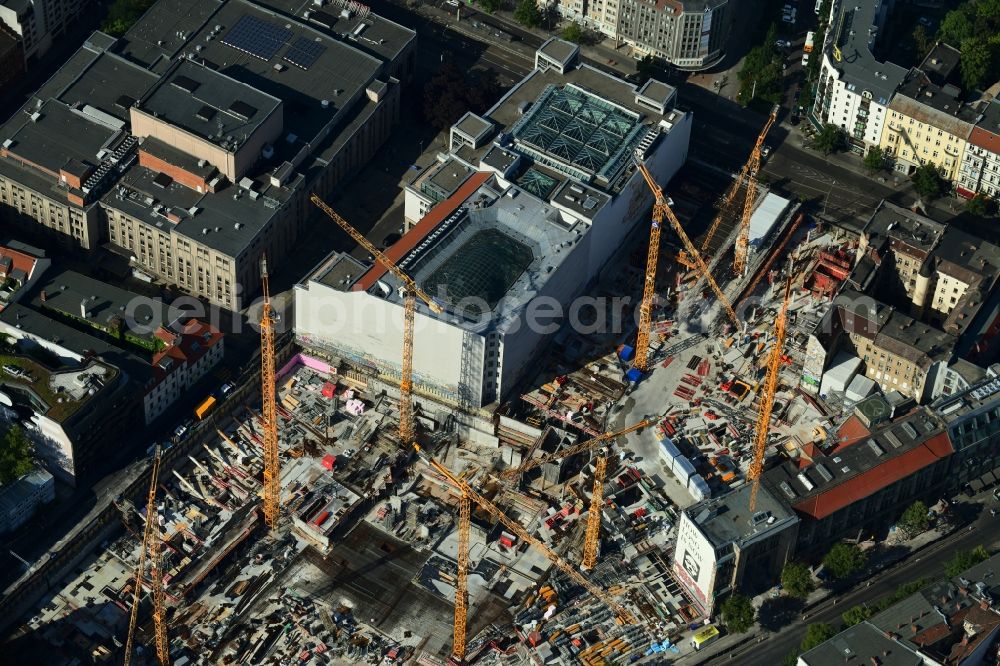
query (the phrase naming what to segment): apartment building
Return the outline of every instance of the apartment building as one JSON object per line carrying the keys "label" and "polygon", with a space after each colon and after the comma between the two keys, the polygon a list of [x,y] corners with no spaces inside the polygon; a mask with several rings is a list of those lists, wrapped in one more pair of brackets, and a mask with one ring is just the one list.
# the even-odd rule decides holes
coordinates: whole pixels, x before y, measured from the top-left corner
{"label": "apartment building", "polygon": [[25,60],[23,46],[20,37],[0,21],[0,89],[14,85],[25,74]]}
{"label": "apartment building", "polygon": [[343,0],[310,4],[281,0],[258,4],[244,0],[160,0],[118,41],[97,32],[0,132],[0,201],[9,217],[34,230],[44,229],[68,246],[91,251],[105,242],[129,259],[135,272],[173,285],[222,307],[238,311],[259,288],[259,260],[265,253],[277,268],[295,241],[312,191],[324,197],[366,163],[398,123],[401,83],[397,77],[412,75],[416,33],[371,14],[365,6]]}
{"label": "apartment building", "polygon": [[976,108],[962,102],[962,91],[950,81],[957,71],[960,55],[957,50],[939,43],[925,59],[919,68],[911,69],[898,87],[890,103],[879,145],[887,157],[893,161],[895,170],[909,174],[918,166],[930,163],[937,166],[946,180],[956,182],[967,141],[980,115]]}
{"label": "apartment building", "polygon": [[[703,0],[660,2],[653,0],[618,0],[617,19],[618,17],[617,37],[631,46],[636,57],[652,55],[663,59],[680,69],[694,71],[706,69],[716,64],[724,57],[732,26],[734,12],[728,0]],[[603,10],[604,15],[611,14],[606,6]]]}
{"label": "apartment building", "polygon": [[42,56],[48,51],[56,37],[66,32],[83,12],[93,8],[93,4],[87,0],[4,0],[0,5],[0,22],[21,39],[23,46],[23,59],[28,60]]}
{"label": "apartment building", "polygon": [[980,107],[981,117],[971,132],[965,146],[956,184],[956,192],[961,196],[972,199],[977,193],[995,199],[1000,193],[1000,102],[994,99]]}
{"label": "apartment building", "polygon": [[824,450],[812,443],[799,452],[799,460],[787,460],[765,472],[762,483],[774,496],[786,501],[798,519],[797,554],[823,553],[834,543],[844,538],[863,539],[899,515],[916,499],[936,501],[947,488],[953,488],[949,475],[953,450],[949,438],[932,410],[923,408],[893,420],[870,424],[868,428],[855,418],[849,419],[837,434],[839,442]]}
{"label": "apartment building", "polygon": [[892,6],[892,0],[861,0],[854,2],[836,0],[832,3],[826,40],[822,47],[822,62],[812,114],[822,122],[840,127],[847,133],[852,151],[860,155],[865,154],[871,147],[880,145],[888,105],[896,89],[906,74],[905,69],[887,61],[880,61],[876,55],[878,37]]}
{"label": "apartment building", "polygon": [[55,487],[53,475],[41,467],[36,467],[34,470],[0,489],[0,534],[15,530],[31,518],[39,507],[53,501],[55,497]]}

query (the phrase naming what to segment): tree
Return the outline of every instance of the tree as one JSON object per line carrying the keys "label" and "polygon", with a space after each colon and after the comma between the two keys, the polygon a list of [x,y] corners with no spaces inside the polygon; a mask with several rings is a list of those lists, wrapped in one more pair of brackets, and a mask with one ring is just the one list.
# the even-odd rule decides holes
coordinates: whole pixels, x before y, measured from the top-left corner
{"label": "tree", "polygon": [[864,164],[869,171],[870,175],[882,170],[885,166],[885,157],[882,149],[877,146],[873,146],[864,157]]}
{"label": "tree", "polygon": [[101,28],[105,32],[116,37],[123,35],[141,16],[152,5],[155,0],[116,0],[110,7]]}
{"label": "tree", "polygon": [[781,574],[781,583],[783,588],[792,596],[804,599],[807,598],[814,588],[814,583],[809,570],[804,564],[796,562],[789,562],[784,567]]}
{"label": "tree", "polygon": [[863,569],[867,561],[867,556],[860,548],[855,545],[841,542],[834,545],[824,558],[823,563],[825,570],[835,579],[845,579]]}
{"label": "tree", "polygon": [[573,21],[566,26],[562,32],[562,39],[579,44],[582,40],[584,35],[583,27],[577,22]]}
{"label": "tree", "polygon": [[991,76],[997,69],[998,49],[994,41],[983,38],[972,37],[961,42],[961,55],[959,65],[963,86],[968,90],[976,90],[992,84]]}
{"label": "tree", "polygon": [[824,155],[843,150],[846,146],[846,136],[843,130],[835,125],[829,124],[825,124],[814,140],[813,144],[815,148],[822,151]]}
{"label": "tree", "polygon": [[942,21],[937,32],[937,40],[953,45],[958,45],[975,34],[975,20],[974,9],[971,13],[968,5],[963,5],[958,8],[949,12]]}
{"label": "tree", "polygon": [[913,41],[917,52],[918,58],[923,58],[930,50],[933,45],[923,25],[918,24],[912,34]]}
{"label": "tree", "polygon": [[6,485],[31,471],[34,465],[33,460],[33,448],[31,442],[20,427],[15,425],[9,428],[0,440],[0,486]]}
{"label": "tree", "polygon": [[937,166],[931,163],[926,163],[917,168],[914,172],[911,177],[916,192],[923,198],[933,199],[939,197],[944,194],[948,187],[948,183],[943,178]]}
{"label": "tree", "polygon": [[988,215],[990,211],[990,201],[981,194],[978,194],[966,201],[965,208],[967,212],[978,217],[984,217]]}
{"label": "tree", "polygon": [[971,551],[958,551],[954,555],[945,565],[945,573],[947,577],[952,578],[956,577],[966,570],[979,563],[989,559],[990,555],[983,546],[979,546]]}
{"label": "tree", "polygon": [[482,9],[490,14],[494,13],[499,10],[503,7],[503,0],[477,0],[477,2]]}
{"label": "tree", "polygon": [[722,621],[726,628],[731,633],[743,633],[749,630],[754,621],[755,613],[749,599],[745,596],[734,593],[728,597],[722,605],[721,610]]}
{"label": "tree", "polygon": [[814,623],[807,626],[806,634],[799,648],[803,653],[817,646],[836,635],[836,631],[829,623]]}
{"label": "tree", "polygon": [[434,77],[425,84],[423,94],[423,111],[425,119],[432,127],[439,130],[448,128],[453,124],[468,110],[478,113],[485,111],[496,99],[500,91],[495,72],[478,70],[465,75],[452,62],[445,62]]}
{"label": "tree", "polygon": [[848,626],[852,626],[870,618],[874,614],[874,610],[866,604],[861,604],[853,607],[842,614],[843,623]]}
{"label": "tree", "polygon": [[929,526],[928,509],[924,502],[917,500],[910,505],[903,513],[897,523],[900,528],[909,535],[912,536],[926,531]]}
{"label": "tree", "polygon": [[519,1],[514,13],[514,17],[518,22],[527,27],[534,28],[539,27],[542,23],[544,17],[535,0],[519,0]]}

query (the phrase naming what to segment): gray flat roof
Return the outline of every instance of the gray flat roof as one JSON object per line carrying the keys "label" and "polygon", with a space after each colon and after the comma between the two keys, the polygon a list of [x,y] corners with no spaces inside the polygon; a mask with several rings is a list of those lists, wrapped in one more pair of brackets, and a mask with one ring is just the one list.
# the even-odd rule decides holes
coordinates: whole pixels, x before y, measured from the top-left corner
{"label": "gray flat roof", "polygon": [[543,54],[552,59],[559,62],[565,63],[579,50],[579,46],[568,41],[556,38],[550,38],[539,49]]}
{"label": "gray flat roof", "polygon": [[340,291],[348,291],[353,284],[368,268],[358,260],[345,253],[335,252],[310,273],[310,279]]}
{"label": "gray flat roof", "polygon": [[[155,226],[165,233],[175,232],[232,257],[238,257],[278,213],[278,208],[266,203],[264,198],[281,197],[273,200],[281,204],[292,194],[284,188],[278,188],[255,181],[261,196],[255,200],[237,185],[229,184],[217,192],[201,194],[175,182],[162,187],[154,182],[156,173],[135,163],[119,181],[119,187],[114,188],[103,197],[102,204]],[[180,218],[180,222],[171,222],[166,216],[171,211]],[[189,214],[192,208],[196,209],[195,215]],[[124,188],[125,196],[121,195],[120,188]],[[234,193],[240,195],[238,199],[233,198]]]}
{"label": "gray flat roof", "polygon": [[938,243],[946,228],[945,226],[913,211],[883,200],[872,214],[863,231],[871,235],[871,245],[876,245],[876,238],[880,240],[890,237],[928,254]]}
{"label": "gray flat roof", "polygon": [[831,39],[828,43],[835,47],[839,47],[842,57],[839,61],[829,54],[831,63],[842,73],[846,84],[871,92],[874,101],[883,106],[887,106],[895,90],[906,74],[906,69],[889,62],[878,62],[869,46],[870,30],[878,32],[880,27],[876,22],[880,0],[841,0],[834,7],[835,12],[830,30]]}
{"label": "gray flat roof", "polygon": [[239,139],[252,135],[263,122],[279,109],[281,100],[204,66],[186,59],[180,61],[172,71],[161,78],[159,82],[142,100],[140,109],[203,139],[210,138],[213,143],[220,144],[228,135]]}
{"label": "gray flat roof", "polygon": [[168,61],[183,50],[194,34],[202,28],[223,3],[221,0],[157,0],[119,41],[118,51],[124,56],[146,67],[157,69],[162,72],[161,66],[165,67]]}
{"label": "gray flat roof", "polygon": [[79,78],[63,90],[58,96],[59,100],[70,106],[76,104],[93,106],[124,121],[128,121],[131,103],[138,99],[157,82],[157,76],[132,62],[112,53],[105,52],[99,55]]}
{"label": "gray flat roof", "polygon": [[492,127],[492,123],[471,112],[466,112],[454,126],[458,130],[471,137],[476,138],[488,132]]}
{"label": "gray flat roof", "polygon": [[801,655],[800,660],[808,666],[841,666],[846,663],[869,664],[876,663],[882,666],[920,666],[924,663],[922,657],[910,649],[887,637],[882,632],[866,622],[862,622],[843,631],[825,642]]}
{"label": "gray flat roof", "polygon": [[[141,337],[150,338],[153,331],[149,329],[157,325],[170,326],[184,315],[181,311],[170,307],[160,299],[151,299],[71,270],[50,269],[45,272],[33,288],[30,306],[41,311],[49,309],[77,318],[82,318],[81,302],[85,302],[88,315],[86,319],[95,324],[106,328],[114,317],[121,318],[129,330]],[[40,297],[45,292],[45,301]],[[136,326],[129,325],[133,320]]]}
{"label": "gray flat roof", "polygon": [[104,340],[62,323],[20,303],[13,303],[0,312],[0,320],[8,324],[40,338],[54,342],[82,356],[90,352],[95,353],[101,360],[118,368],[141,386],[145,384],[152,376],[152,366],[137,355],[112,345]]}
{"label": "gray flat roof", "polygon": [[639,89],[638,94],[642,95],[659,103],[666,103],[676,91],[674,87],[654,79],[650,79]]}
{"label": "gray flat roof", "polygon": [[[390,61],[394,61],[408,45],[416,39],[416,32],[410,29],[372,13],[363,16],[355,12],[348,12],[346,17],[344,11],[335,5],[327,10],[310,10],[309,22],[321,28],[328,34],[354,47]],[[296,4],[305,6],[315,6],[307,0],[295,0]],[[303,11],[296,11],[292,14],[303,15]]]}
{"label": "gray flat roof", "polygon": [[46,102],[37,110],[38,121],[28,120],[8,138],[14,142],[7,147],[10,153],[57,174],[62,166],[70,159],[96,166],[100,161],[96,153],[118,132],[92,120],[75,110],[58,101],[52,100]]}
{"label": "gray flat roof", "polygon": [[757,539],[768,532],[786,528],[798,519],[764,487],[760,489],[755,510],[751,511],[749,507],[752,484],[744,485],[721,496],[704,500],[683,510],[706,537],[716,548],[733,544],[740,545]]}

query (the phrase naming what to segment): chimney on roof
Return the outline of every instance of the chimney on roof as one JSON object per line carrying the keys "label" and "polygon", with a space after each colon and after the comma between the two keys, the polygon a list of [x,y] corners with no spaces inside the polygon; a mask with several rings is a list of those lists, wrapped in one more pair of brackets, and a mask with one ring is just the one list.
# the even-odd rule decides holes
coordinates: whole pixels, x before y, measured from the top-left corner
{"label": "chimney on roof", "polygon": [[47,298],[47,294],[45,290],[42,290],[40,294],[40,299],[42,302],[46,302]]}
{"label": "chimney on roof", "polygon": [[918,625],[912,623],[910,627],[912,631],[915,634],[919,632],[919,628]]}

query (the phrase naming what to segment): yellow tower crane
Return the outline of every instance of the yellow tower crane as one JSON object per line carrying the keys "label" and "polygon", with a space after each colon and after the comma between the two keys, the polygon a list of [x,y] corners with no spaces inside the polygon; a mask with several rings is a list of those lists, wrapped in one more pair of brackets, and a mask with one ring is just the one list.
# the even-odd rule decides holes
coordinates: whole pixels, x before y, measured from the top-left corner
{"label": "yellow tower crane", "polygon": [[752,483],[749,507],[752,512],[755,508],[763,469],[763,464],[770,424],[770,420],[781,364],[782,353],[786,330],[787,310],[789,302],[791,277],[786,282],[782,306],[775,323],[775,342],[770,355],[755,430],[753,456],[748,471],[748,478]]}
{"label": "yellow tower crane", "polygon": [[278,441],[276,399],[273,319],[269,291],[269,278],[265,256],[261,261],[261,275],[264,299],[260,324],[261,342],[261,369],[264,470],[263,506],[265,522],[272,531],[278,528],[280,509],[280,462],[278,456]]}
{"label": "yellow tower crane", "polygon": [[428,295],[388,257],[371,243],[359,232],[316,195],[312,193],[310,200],[335,222],[372,256],[396,277],[405,286],[404,299],[404,321],[402,359],[401,363],[399,436],[401,444],[405,446],[414,441],[416,431],[412,403],[412,369],[413,335],[416,301],[418,297],[435,313],[442,313],[444,309]]}
{"label": "yellow tower crane", "polygon": [[590,570],[596,565],[597,559],[603,503],[603,485],[608,461],[606,455],[599,455],[596,462],[591,500],[585,534],[584,549],[581,568],[585,570]]}
{"label": "yellow tower crane", "polygon": [[[756,196],[755,183],[754,179],[759,168],[760,160],[764,139],[775,121],[778,109],[776,105],[757,138],[748,160],[744,165],[724,197],[719,207],[718,212],[711,225],[701,245],[701,252],[705,253],[713,237],[725,216],[729,211],[739,190],[745,185],[748,189],[748,196]],[[744,212],[748,209],[744,201]],[[750,189],[753,189],[753,195],[750,194]],[[752,211],[752,200],[749,209]],[[741,215],[741,226],[743,217]]]}
{"label": "yellow tower crane", "polygon": [[[151,574],[151,584],[154,606],[154,621],[156,625],[158,655],[162,664],[169,664],[169,656],[166,646],[166,629],[164,625],[162,578],[158,565],[159,551],[158,546],[154,553],[150,551],[151,544],[159,542],[158,515],[156,505],[156,493],[160,463],[160,447],[156,445],[154,452],[150,483],[147,500],[146,520],[139,552],[138,564],[136,569],[132,605],[126,642],[124,662],[125,666],[130,664],[134,646],[135,631],[137,623],[147,552],[151,552],[151,557],[154,561]],[[163,652],[160,651],[160,634],[162,630]]]}
{"label": "yellow tower crane", "polygon": [[668,220],[684,246],[700,275],[705,279],[734,324],[738,327],[739,321],[729,301],[715,281],[700,254],[693,244],[671,209],[667,198],[644,163],[636,156],[635,161],[648,186],[652,191],[655,197],[642,303],[640,307],[640,318],[638,336],[635,353],[634,367],[644,372],[648,369],[648,352],[651,327],[652,302],[655,290],[655,279],[659,248],[660,229],[664,219]]}
{"label": "yellow tower crane", "polygon": [[[521,540],[541,550],[552,563],[577,583],[609,607],[623,624],[635,624],[637,620],[630,612],[610,595],[581,574],[575,567],[563,559],[542,542],[532,536],[521,524],[507,516],[494,504],[479,494],[462,478],[456,475],[438,461],[423,452],[419,445],[414,444],[414,448],[425,463],[441,475],[460,492],[463,499],[474,502]],[[455,611],[453,660],[461,663],[464,658],[466,622],[466,609],[464,599],[462,604],[456,603]],[[468,564],[466,547],[464,556],[459,552],[459,570]],[[465,522],[467,530],[469,515],[463,516],[460,509],[460,522]],[[460,523],[459,529],[460,536],[463,528]]]}
{"label": "yellow tower crane", "polygon": [[741,275],[745,270],[747,265],[750,225],[754,205],[757,195],[757,176],[761,162],[763,143],[767,133],[776,120],[779,107],[775,105],[756,141],[748,161],[744,168],[746,184],[746,192],[738,235],[735,246],[733,267],[736,274]]}

